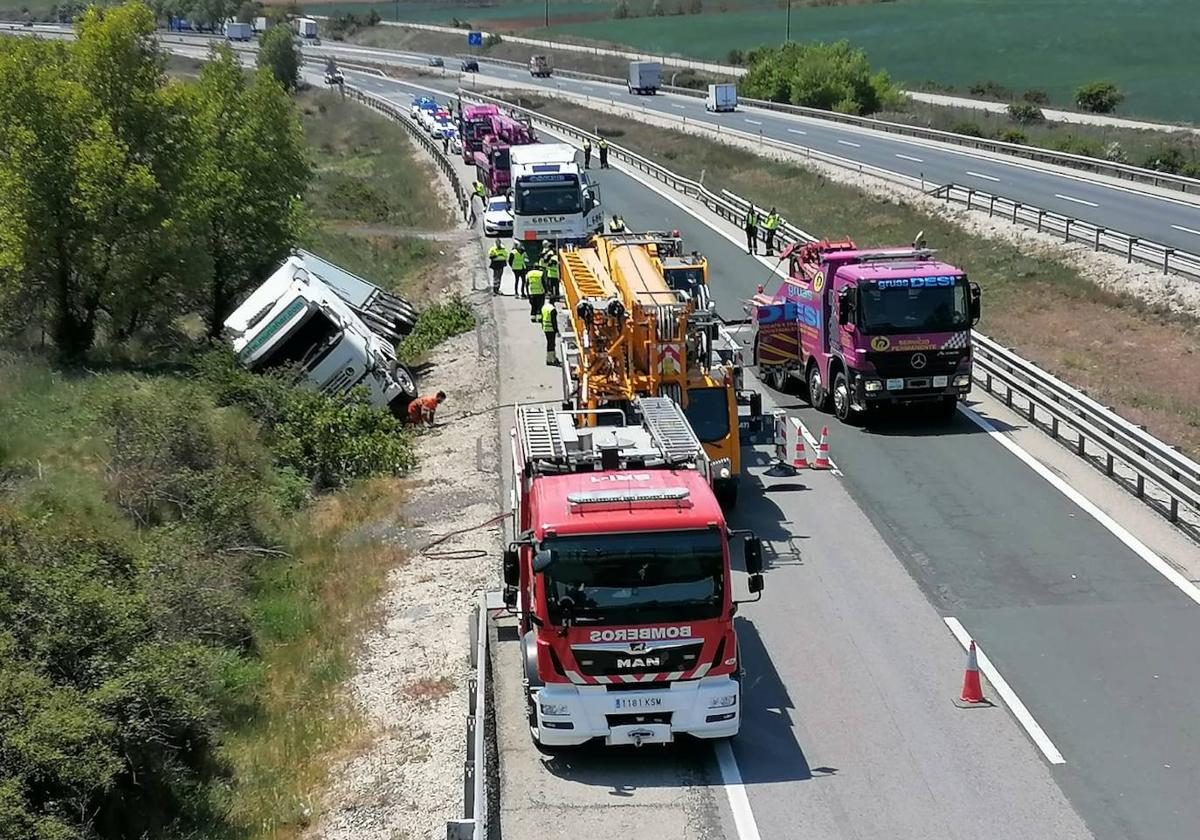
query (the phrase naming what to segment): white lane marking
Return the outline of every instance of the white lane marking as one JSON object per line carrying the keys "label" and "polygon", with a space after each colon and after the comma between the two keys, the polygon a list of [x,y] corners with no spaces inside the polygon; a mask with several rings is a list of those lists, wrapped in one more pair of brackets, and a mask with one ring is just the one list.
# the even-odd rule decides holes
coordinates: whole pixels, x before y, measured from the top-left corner
{"label": "white lane marking", "polygon": [[1177,230],[1195,235],[1200,236],[1200,230],[1197,230],[1183,226],[1177,225],[1171,225],[1172,228]]}
{"label": "white lane marking", "polygon": [[[979,668],[998,694],[1051,764],[1060,765],[1066,763],[1063,756],[1014,691],[992,663],[976,640],[976,652]],[[958,619],[945,616],[944,621],[962,646],[967,650],[972,639]]]}
{"label": "white lane marking", "polygon": [[1142,559],[1197,604],[1200,605],[1200,589],[1166,561],[1091,501],[1001,432],[989,421],[968,407],[960,405],[960,410],[977,425],[988,433],[994,440],[1014,454],[1036,473],[1093,518]]}
{"label": "white lane marking", "polygon": [[967,175],[994,182],[998,182],[1001,180],[996,177],[968,170],[966,173]]}
{"label": "white lane marking", "polygon": [[671,107],[673,107],[680,110],[685,110],[685,106],[682,105],[677,103],[671,103]]}
{"label": "white lane marking", "polygon": [[861,144],[850,141],[842,140],[840,139],[836,141],[842,145],[857,148],[861,148]]}
{"label": "white lane marking", "polygon": [[786,130],[790,133],[801,135],[805,135],[808,133],[804,130],[789,128]]}
{"label": "white lane marking", "polygon": [[908,155],[899,153],[895,153],[895,157],[906,160],[919,163],[924,163],[923,159]]}
{"label": "white lane marking", "polygon": [[1100,206],[1096,203],[1071,196],[1062,194],[1054,194],[1055,197],[1066,201],[1088,206],[1091,207],[1097,207]]}
{"label": "white lane marking", "polygon": [[720,772],[731,810],[738,840],[762,840],[732,748],[728,741],[720,741],[714,746]]}
{"label": "white lane marking", "polygon": [[748,118],[744,118],[744,122],[756,125],[762,125],[762,121],[755,120]]}

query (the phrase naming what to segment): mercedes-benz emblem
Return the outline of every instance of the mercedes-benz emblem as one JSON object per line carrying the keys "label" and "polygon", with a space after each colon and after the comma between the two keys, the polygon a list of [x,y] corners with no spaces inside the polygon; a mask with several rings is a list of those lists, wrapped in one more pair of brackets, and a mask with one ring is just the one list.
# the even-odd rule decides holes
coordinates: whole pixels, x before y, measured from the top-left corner
{"label": "mercedes-benz emblem", "polygon": [[924,353],[916,353],[912,356],[911,363],[912,367],[917,370],[923,369],[927,363],[927,359]]}

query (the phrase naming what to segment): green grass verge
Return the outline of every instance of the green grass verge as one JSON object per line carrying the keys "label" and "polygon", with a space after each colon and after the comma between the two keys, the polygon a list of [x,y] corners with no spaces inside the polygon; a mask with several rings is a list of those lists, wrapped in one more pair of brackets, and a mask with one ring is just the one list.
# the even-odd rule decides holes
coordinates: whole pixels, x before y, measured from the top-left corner
{"label": "green grass verge", "polygon": [[[850,236],[863,246],[905,244],[921,229],[942,258],[965,269],[984,289],[984,309],[980,329],[1080,387],[1194,454],[1200,449],[1200,322],[1160,312],[1132,298],[1105,291],[1050,253],[968,234],[952,223],[901,202],[880,199],[794,165],[765,160],[739,148],[555,100],[521,98],[522,102],[560,120],[597,127],[619,144],[666,165],[679,174],[700,180],[713,191],[728,189],[765,206],[775,205],[786,218],[816,235],[832,237]],[[1138,376],[1129,376],[1130,366],[1137,367]]]}

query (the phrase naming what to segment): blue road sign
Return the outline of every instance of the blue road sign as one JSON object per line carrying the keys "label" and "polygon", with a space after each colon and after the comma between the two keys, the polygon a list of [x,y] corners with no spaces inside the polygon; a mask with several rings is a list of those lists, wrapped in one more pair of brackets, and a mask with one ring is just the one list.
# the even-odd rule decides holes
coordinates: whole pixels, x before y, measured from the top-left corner
{"label": "blue road sign", "polygon": [[483,42],[482,32],[476,31],[468,32],[467,39],[468,46],[481,46]]}

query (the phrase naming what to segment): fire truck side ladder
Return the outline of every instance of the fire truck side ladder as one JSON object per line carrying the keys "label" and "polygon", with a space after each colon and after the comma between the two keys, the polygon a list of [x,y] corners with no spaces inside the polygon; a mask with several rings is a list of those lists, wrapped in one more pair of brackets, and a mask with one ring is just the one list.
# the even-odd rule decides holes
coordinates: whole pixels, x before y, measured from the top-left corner
{"label": "fire truck side ladder", "polygon": [[568,462],[568,453],[559,428],[557,414],[553,408],[541,405],[518,407],[516,418],[518,425],[520,439],[527,463],[536,460],[545,460],[562,463]]}
{"label": "fire truck side ladder", "polygon": [[686,418],[681,407],[672,399],[665,397],[642,397],[637,400],[637,406],[642,415],[644,425],[663,453],[666,460],[671,463],[700,460],[705,459],[703,447]]}

